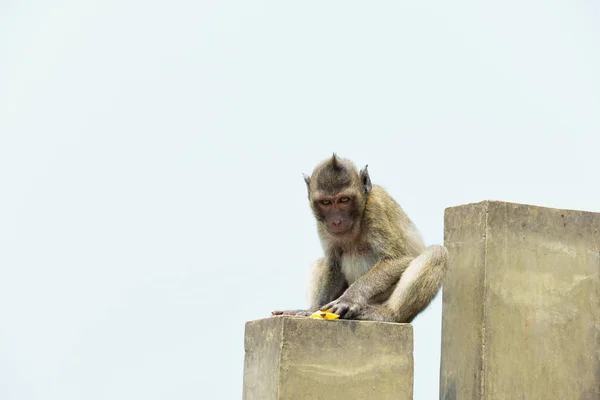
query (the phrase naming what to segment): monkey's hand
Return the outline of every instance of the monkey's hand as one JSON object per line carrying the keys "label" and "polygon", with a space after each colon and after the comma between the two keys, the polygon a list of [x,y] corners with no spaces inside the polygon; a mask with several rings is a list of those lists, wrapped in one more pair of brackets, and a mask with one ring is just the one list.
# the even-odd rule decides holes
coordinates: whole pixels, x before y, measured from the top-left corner
{"label": "monkey's hand", "polygon": [[349,296],[345,294],[337,299],[327,304],[320,309],[323,310],[328,310],[328,312],[339,315],[343,319],[352,319],[360,313],[362,309],[368,306],[367,301],[359,296]]}
{"label": "monkey's hand", "polygon": [[289,310],[281,311],[277,310],[279,311],[273,311],[270,313],[274,316],[280,315],[301,316],[308,316],[312,315],[313,311],[307,310]]}

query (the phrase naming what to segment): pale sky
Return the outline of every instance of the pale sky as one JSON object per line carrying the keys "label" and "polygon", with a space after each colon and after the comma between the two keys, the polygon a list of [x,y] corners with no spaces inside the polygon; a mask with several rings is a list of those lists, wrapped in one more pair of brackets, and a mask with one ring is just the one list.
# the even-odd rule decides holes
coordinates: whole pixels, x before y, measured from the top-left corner
{"label": "pale sky", "polygon": [[[241,399],[244,321],[267,317],[272,309],[305,307],[309,265],[322,254],[301,176],[334,151],[368,167],[374,183],[384,185],[418,226],[427,244],[443,243],[444,208],[489,199],[600,212],[599,160],[600,134],[600,7],[596,1],[506,1],[489,4],[475,1],[385,2],[179,1],[91,0],[24,1],[6,0],[0,4],[0,394],[2,400]],[[415,320],[415,400],[438,398],[442,306],[439,295],[429,309]]]}

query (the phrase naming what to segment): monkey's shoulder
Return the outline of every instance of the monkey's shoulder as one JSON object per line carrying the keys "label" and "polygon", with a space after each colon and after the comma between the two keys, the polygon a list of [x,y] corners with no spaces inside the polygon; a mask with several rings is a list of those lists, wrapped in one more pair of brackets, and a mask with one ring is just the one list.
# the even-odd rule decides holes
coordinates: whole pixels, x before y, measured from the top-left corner
{"label": "monkey's shoulder", "polygon": [[400,223],[408,222],[409,220],[399,203],[382,187],[377,185],[374,185],[365,205],[365,216],[368,223],[376,225],[382,224],[396,226]]}
{"label": "monkey's shoulder", "polygon": [[371,193],[370,193],[366,203],[367,207],[375,208],[380,209],[390,209],[388,208],[397,209],[401,209],[399,204],[390,194],[385,188],[379,185],[373,185]]}
{"label": "monkey's shoulder", "polygon": [[365,207],[364,217],[364,230],[363,234],[368,238],[367,240],[375,248],[387,256],[401,256],[418,253],[423,246],[421,237],[416,227],[401,207],[383,187],[379,186],[373,186],[373,190]]}

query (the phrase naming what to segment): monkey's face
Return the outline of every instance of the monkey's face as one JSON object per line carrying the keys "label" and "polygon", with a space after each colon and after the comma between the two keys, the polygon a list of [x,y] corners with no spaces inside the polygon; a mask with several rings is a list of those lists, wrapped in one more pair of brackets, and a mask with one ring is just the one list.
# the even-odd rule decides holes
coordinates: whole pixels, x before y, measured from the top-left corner
{"label": "monkey's face", "polygon": [[341,236],[351,233],[354,227],[358,227],[367,197],[371,189],[371,183],[366,167],[359,172],[351,161],[339,158],[334,154],[331,158],[322,162],[315,167],[312,176],[304,176],[307,187],[312,210],[319,223],[323,225],[330,234],[337,236]]}
{"label": "monkey's face", "polygon": [[340,193],[334,196],[320,196],[313,201],[313,208],[318,220],[324,223],[326,228],[331,234],[338,235],[342,235],[350,232],[357,218],[358,211],[356,205],[356,199],[354,195],[347,193]]}

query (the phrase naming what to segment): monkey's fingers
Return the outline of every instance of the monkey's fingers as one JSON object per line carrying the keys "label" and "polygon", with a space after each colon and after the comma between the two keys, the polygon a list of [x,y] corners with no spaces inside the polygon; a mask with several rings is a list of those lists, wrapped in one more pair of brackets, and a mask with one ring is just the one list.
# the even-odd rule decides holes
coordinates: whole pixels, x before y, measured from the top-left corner
{"label": "monkey's fingers", "polygon": [[361,307],[357,305],[350,305],[345,313],[344,318],[347,319],[355,319],[356,317],[359,313],[361,309]]}
{"label": "monkey's fingers", "polygon": [[325,312],[330,312],[338,314],[341,309],[340,306],[342,304],[339,299],[337,299],[325,305],[319,309],[320,311]]}
{"label": "monkey's fingers", "polygon": [[293,316],[297,315],[298,312],[303,310],[284,310],[282,311],[278,310],[276,311],[272,311],[271,314],[274,315],[288,315]]}
{"label": "monkey's fingers", "polygon": [[348,304],[344,303],[338,303],[333,306],[329,311],[330,312],[336,314],[340,316],[340,318],[344,318],[347,317],[347,314],[350,308]]}
{"label": "monkey's fingers", "polygon": [[333,308],[329,311],[340,315],[340,318],[347,319],[354,319],[360,313],[363,308],[360,304],[349,302],[341,302],[332,307]]}
{"label": "monkey's fingers", "polygon": [[328,303],[320,308],[319,307],[319,311],[326,312],[327,312],[331,311],[332,307],[339,303],[339,300],[335,300],[329,303]]}
{"label": "monkey's fingers", "polygon": [[303,317],[311,316],[313,314],[312,312],[308,310],[303,310],[305,311],[300,311],[295,313],[294,315],[299,316],[305,316]]}

